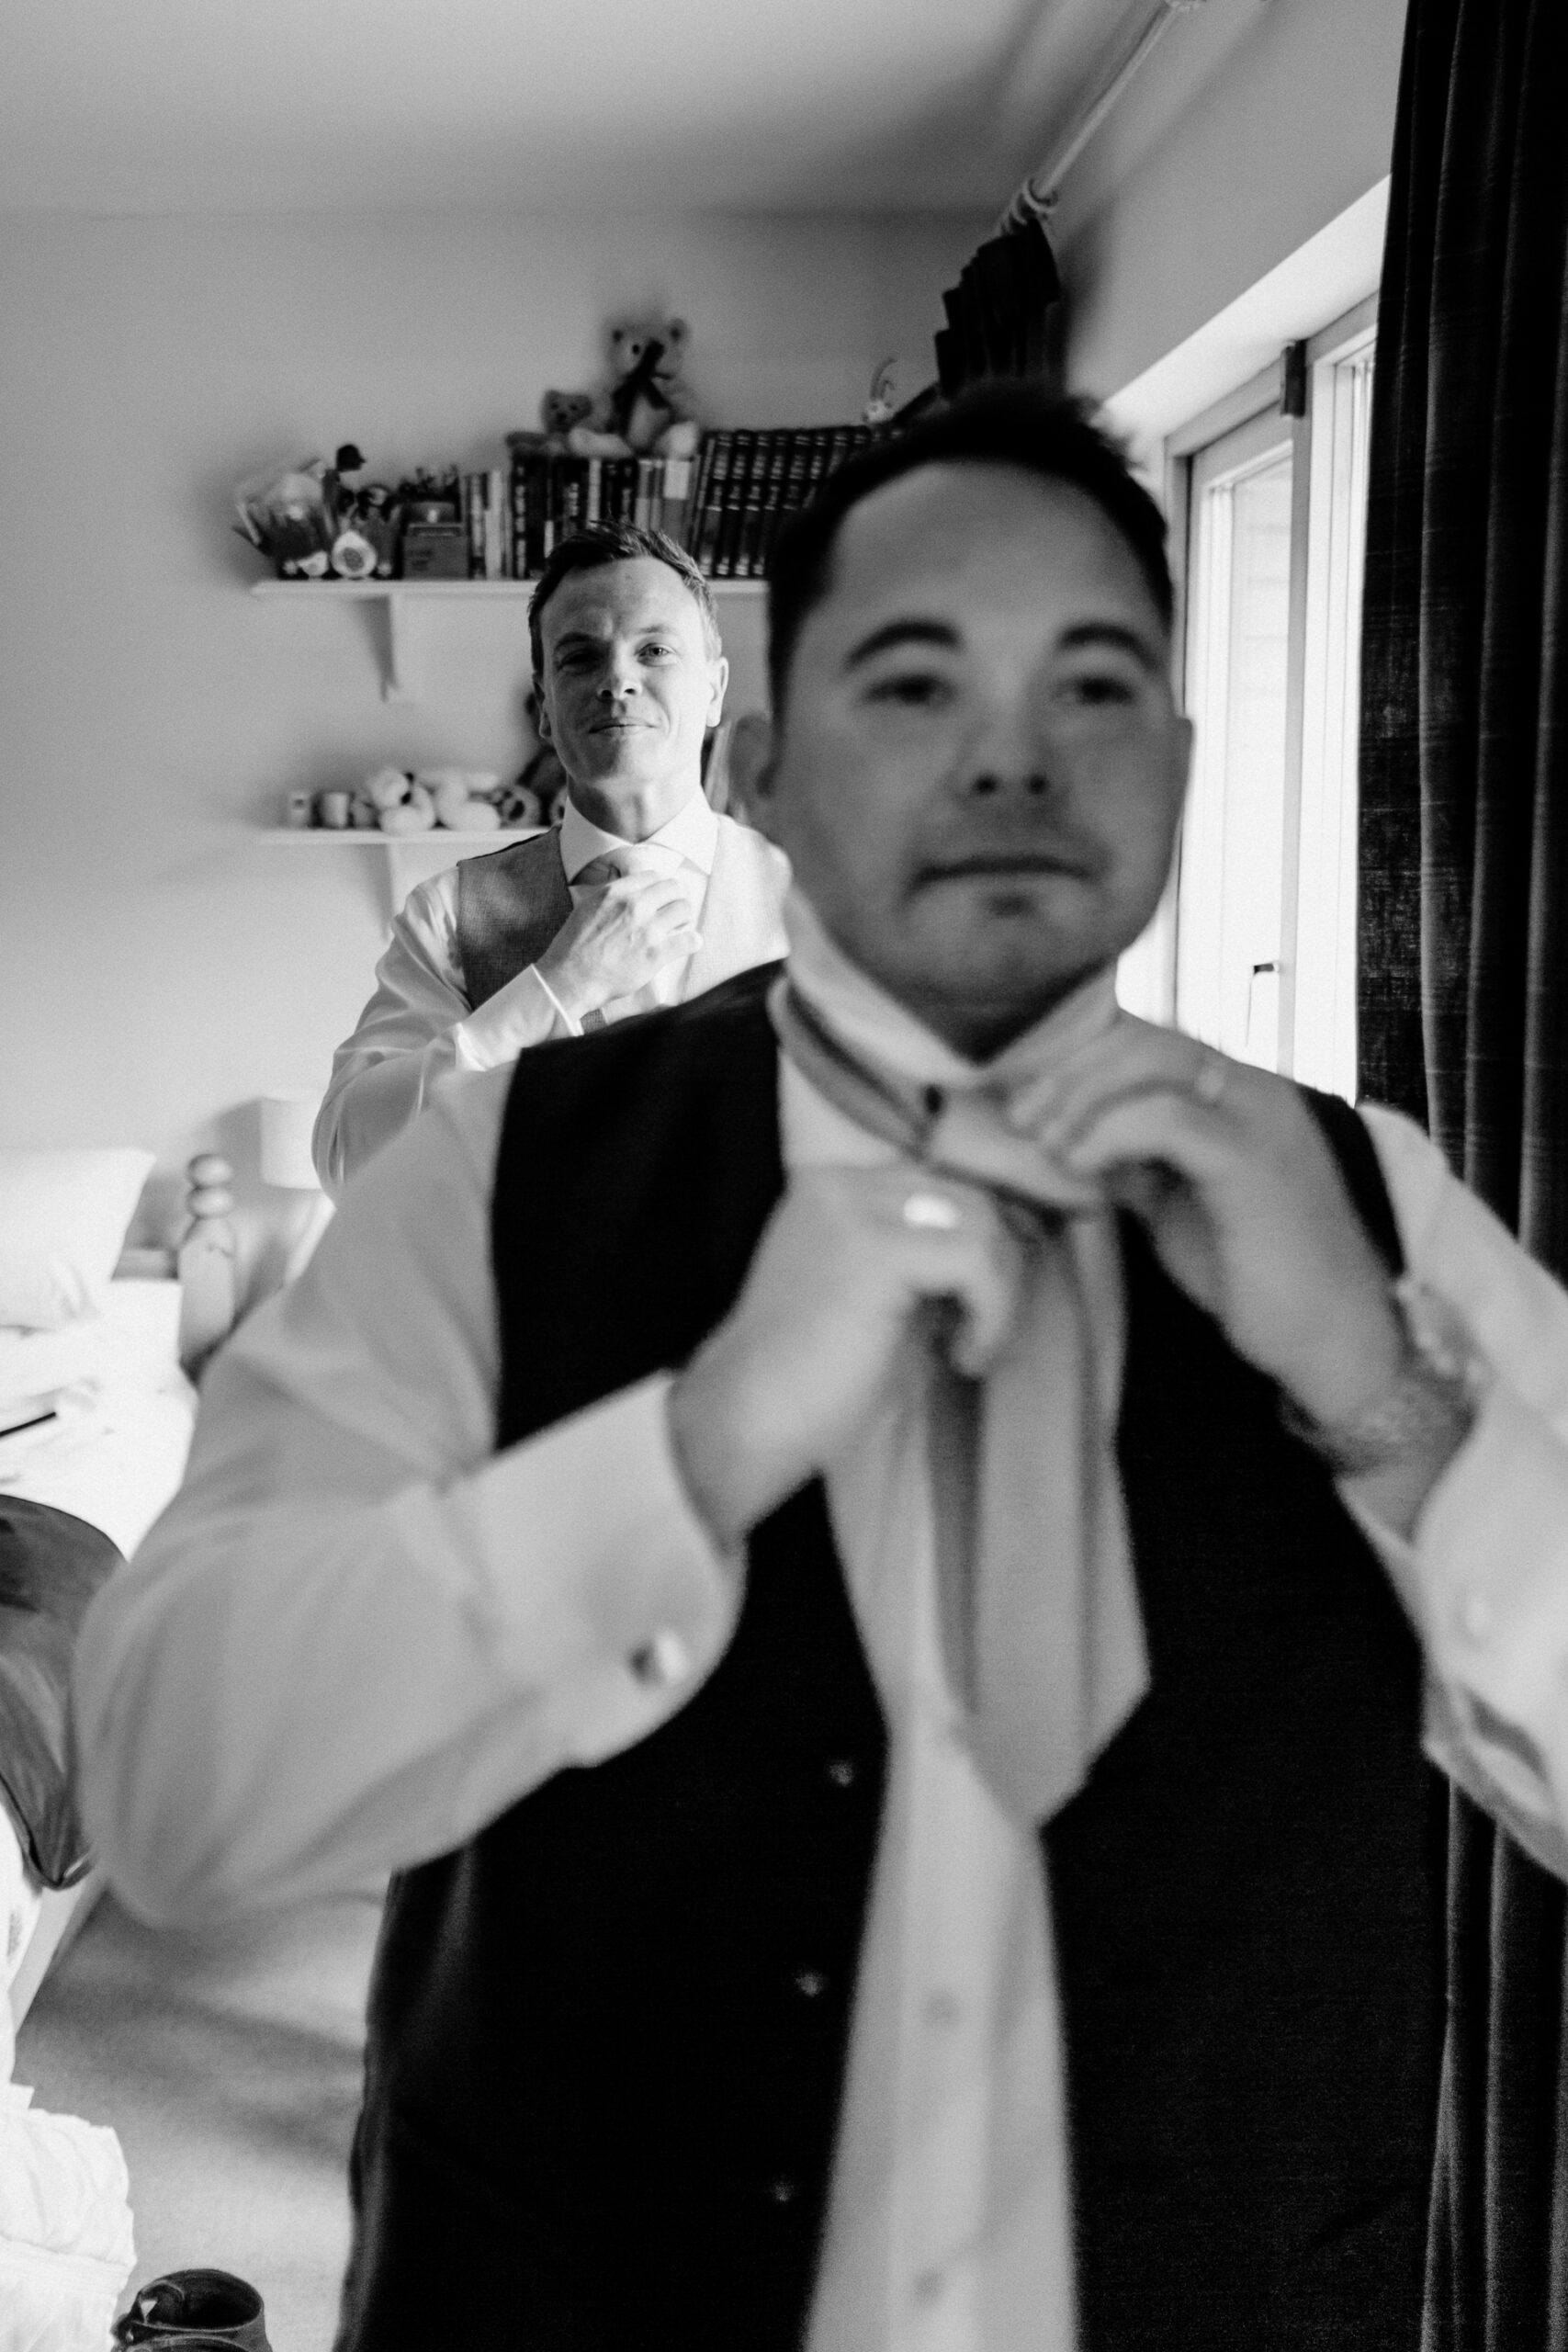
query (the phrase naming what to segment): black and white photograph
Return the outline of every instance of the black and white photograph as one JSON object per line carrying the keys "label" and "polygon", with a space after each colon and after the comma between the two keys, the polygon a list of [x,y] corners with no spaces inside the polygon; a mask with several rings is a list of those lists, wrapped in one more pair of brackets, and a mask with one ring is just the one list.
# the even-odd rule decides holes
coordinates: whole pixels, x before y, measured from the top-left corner
{"label": "black and white photograph", "polygon": [[1561,0],[8,0],[0,77],[0,2352],[1568,2352],[1568,10]]}

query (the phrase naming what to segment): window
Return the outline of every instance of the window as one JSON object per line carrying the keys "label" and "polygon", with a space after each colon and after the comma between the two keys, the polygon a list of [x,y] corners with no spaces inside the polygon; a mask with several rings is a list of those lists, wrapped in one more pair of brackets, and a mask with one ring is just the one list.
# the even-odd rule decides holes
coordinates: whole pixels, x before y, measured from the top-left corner
{"label": "window", "polygon": [[1131,1009],[1176,1023],[1225,1052],[1351,1098],[1355,1084],[1356,767],[1359,635],[1374,305],[1370,300],[1309,345],[1307,416],[1291,420],[1279,413],[1277,375],[1258,379],[1168,445],[1168,492],[1179,589],[1179,677],[1196,735],[1193,772],[1172,888],[1154,924],[1123,961],[1120,994]]}

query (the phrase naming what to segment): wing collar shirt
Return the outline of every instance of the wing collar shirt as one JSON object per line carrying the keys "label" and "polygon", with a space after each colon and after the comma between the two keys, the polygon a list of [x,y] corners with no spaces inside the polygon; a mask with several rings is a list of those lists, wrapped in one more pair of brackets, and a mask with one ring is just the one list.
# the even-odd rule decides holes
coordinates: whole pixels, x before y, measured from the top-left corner
{"label": "wing collar shirt", "polygon": [[[303,1277],[248,1321],[209,1374],[186,1486],[130,1564],[95,1600],[77,1648],[75,1700],[87,1831],[125,1899],[151,1919],[216,1917],[343,1885],[449,1850],[563,1766],[594,1763],[647,1736],[689,1699],[725,1649],[738,1611],[740,1564],[716,1554],[685,1497],[667,1439],[667,1377],[649,1380],[499,1455],[493,1451],[499,1344],[488,1257],[490,1193],[509,1078],[502,1069],[452,1090],[367,1170]],[[812,2338],[813,2352],[1075,2352],[1065,2131],[1055,1995],[1033,1844],[998,1815],[956,1740],[931,1618],[929,1505],[915,1456],[916,1400],[896,1385],[829,1477],[829,1501],[856,1611],[890,1721],[891,1766]],[[1568,1301],[1406,1120],[1366,1113],[1413,1271],[1461,1317],[1494,1374],[1473,1430],[1432,1492],[1410,1544],[1362,1519],[1422,1637],[1428,1670],[1427,1752],[1551,1871],[1568,1871]],[[788,1164],[868,1158],[877,1149],[783,1064],[780,1113]]]}
{"label": "wing collar shirt", "polygon": [[[475,1072],[509,1063],[524,1049],[554,1037],[581,1035],[581,1025],[564,1012],[534,967],[527,967],[478,1009],[468,1002],[457,938],[457,870],[455,866],[413,888],[392,923],[390,941],[376,969],[376,988],[351,1036],[336,1052],[317,1130],[318,1164],[330,1192],[340,1192],[349,1166],[357,1167],[424,1108],[434,1087],[454,1072]],[[699,918],[717,846],[719,818],[699,788],[646,844],[630,844],[593,824],[569,801],[557,836],[574,906],[583,892],[578,877],[594,859],[612,852],[654,849],[681,877]],[[611,1001],[600,1016],[606,1023],[681,997],[687,967],[674,966],[632,997]]]}

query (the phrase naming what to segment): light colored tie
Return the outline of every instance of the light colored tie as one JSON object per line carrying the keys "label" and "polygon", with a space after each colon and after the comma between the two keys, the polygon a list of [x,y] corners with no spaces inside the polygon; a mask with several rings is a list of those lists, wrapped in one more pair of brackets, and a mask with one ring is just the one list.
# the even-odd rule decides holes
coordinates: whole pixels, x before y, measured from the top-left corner
{"label": "light colored tie", "polygon": [[1055,1177],[1032,1144],[1007,1124],[1005,1096],[982,1085],[961,1091],[927,1087],[850,1050],[818,1009],[785,980],[772,992],[771,1010],[785,1053],[817,1091],[859,1125],[892,1143],[918,1165],[990,1189],[1021,1244],[1023,1265],[1016,1318],[998,1357],[980,1383],[957,1374],[939,1340],[931,1349],[929,1429],[943,1653],[973,1754],[996,1794],[1015,1818],[1039,1824],[1065,1805],[1148,1687],[1147,1659],[1114,1449],[1114,1383],[1099,1357],[1117,1309],[1102,1310],[1118,1277],[1113,1220]]}

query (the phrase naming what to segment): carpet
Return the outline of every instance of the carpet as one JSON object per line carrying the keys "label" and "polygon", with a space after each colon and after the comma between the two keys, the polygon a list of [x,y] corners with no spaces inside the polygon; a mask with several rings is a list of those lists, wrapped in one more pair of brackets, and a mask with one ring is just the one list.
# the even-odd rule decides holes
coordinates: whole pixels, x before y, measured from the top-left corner
{"label": "carpet", "polygon": [[137,2255],[132,2285],[180,2267],[216,2266],[246,2277],[263,2294],[274,2352],[329,2352],[348,2238],[346,2162],[359,2098],[365,1993],[380,1905],[379,1894],[344,1896],[216,1931],[175,1933],[144,1928],[106,1894],[39,1992],[19,2034],[15,2079],[34,2086],[34,2105],[111,2126],[118,2133],[129,2170]]}

